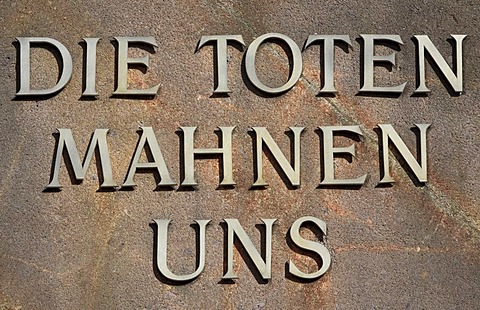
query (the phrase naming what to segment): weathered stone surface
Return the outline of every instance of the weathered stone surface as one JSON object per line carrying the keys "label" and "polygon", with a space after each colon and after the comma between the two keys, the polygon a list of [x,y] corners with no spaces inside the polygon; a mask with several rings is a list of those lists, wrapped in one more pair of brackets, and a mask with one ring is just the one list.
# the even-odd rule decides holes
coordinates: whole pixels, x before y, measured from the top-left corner
{"label": "weathered stone surface", "polygon": [[[272,1],[160,1],[139,2],[103,1],[0,1],[0,87],[2,91],[0,107],[0,172],[0,308],[45,309],[83,308],[228,309],[474,309],[480,307],[480,220],[479,197],[480,165],[479,110],[480,86],[480,47],[478,29],[480,7],[476,1],[298,1],[291,3]],[[196,174],[199,185],[195,191],[169,190],[155,191],[155,178],[149,173],[135,175],[137,186],[133,191],[98,192],[98,175],[93,163],[83,184],[72,184],[63,163],[60,180],[64,188],[59,192],[46,192],[55,145],[55,128],[71,128],[82,157],[94,128],[110,128],[109,144],[116,183],[123,183],[138,139],[138,126],[153,126],[172,177],[180,183],[180,140],[176,132],[180,126],[198,126],[196,146],[216,148],[218,139],[214,132],[217,126],[237,126],[233,135],[235,189],[218,189],[219,160],[196,160]],[[194,52],[201,35],[241,34],[247,44],[268,31],[282,33],[292,38],[301,47],[309,34],[348,34],[354,44],[347,54],[337,47],[335,81],[338,92],[336,97],[319,97],[319,46],[303,51],[304,75],[292,90],[280,97],[262,97],[245,83],[241,73],[242,52],[229,46],[229,97],[213,98],[213,56],[211,46]],[[17,52],[13,43],[20,36],[47,36],[61,41],[71,52],[74,62],[74,74],[67,88],[49,99],[15,100]],[[259,248],[261,235],[254,226],[263,218],[278,218],[273,235],[273,271],[270,283],[259,283],[237,251],[235,259],[238,278],[233,284],[220,283],[224,261],[224,234],[220,224],[224,218],[238,218]],[[411,127],[418,123],[432,123],[428,135],[429,183],[418,187],[391,154],[395,184],[391,187],[379,187],[378,137],[373,129],[380,123],[392,123],[412,151],[416,146]],[[449,34],[468,34],[464,47],[464,95],[452,96],[428,64],[427,81],[432,93],[425,97],[411,97],[415,86],[415,45],[411,39],[414,34],[428,34],[443,55],[450,55]],[[290,125],[308,128],[302,136],[302,186],[292,190],[266,159],[263,173],[270,186],[263,190],[253,190],[253,143],[247,129],[253,126],[266,126],[286,155],[291,147],[289,137],[283,133]],[[301,283],[285,278],[285,263],[291,258],[302,268],[316,270],[313,259],[294,253],[284,239],[293,220],[308,215],[324,219],[328,228],[326,244],[333,257],[332,267],[319,281]],[[405,43],[397,54],[397,67],[390,72],[381,67],[376,70],[376,80],[386,86],[409,82],[400,98],[357,95],[360,85],[360,43],[356,41],[361,33],[399,34]],[[156,99],[132,99],[114,98],[115,47],[110,43],[114,36],[154,36],[159,44],[146,74],[130,69],[129,81],[132,87],[148,87],[162,83]],[[336,160],[336,175],[345,178],[370,174],[362,188],[317,188],[321,179],[319,125],[360,125],[365,136],[356,145],[357,156],[351,164],[340,158]],[[196,219],[213,219],[207,230],[207,263],[201,277],[187,285],[173,285],[163,282],[153,263],[154,237],[152,219],[172,218],[169,253],[171,270],[189,274],[194,268],[196,246],[193,229],[189,225]],[[79,43],[83,37],[99,37],[97,75],[98,100],[79,100],[82,90],[82,48]],[[259,77],[268,85],[281,85],[288,77],[287,55],[273,43],[262,47],[258,57]],[[55,82],[58,74],[55,58],[45,50],[35,49],[32,55],[32,85],[43,88]],[[338,136],[337,145],[349,145],[352,141]],[[132,55],[145,55],[144,51],[131,49]]]}

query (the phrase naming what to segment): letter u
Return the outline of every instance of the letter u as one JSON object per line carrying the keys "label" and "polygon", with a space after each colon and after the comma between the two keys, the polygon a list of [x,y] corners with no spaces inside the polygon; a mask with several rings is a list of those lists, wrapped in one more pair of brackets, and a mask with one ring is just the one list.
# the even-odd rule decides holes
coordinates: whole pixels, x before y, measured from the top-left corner
{"label": "letter u", "polygon": [[204,268],[205,262],[205,233],[206,227],[211,220],[194,220],[199,226],[199,243],[199,262],[197,268],[193,273],[186,275],[177,275],[171,272],[167,266],[167,251],[168,227],[171,221],[169,220],[154,220],[158,227],[157,234],[157,262],[157,266],[163,276],[164,276],[170,280],[180,282],[185,282],[193,280],[200,275]]}

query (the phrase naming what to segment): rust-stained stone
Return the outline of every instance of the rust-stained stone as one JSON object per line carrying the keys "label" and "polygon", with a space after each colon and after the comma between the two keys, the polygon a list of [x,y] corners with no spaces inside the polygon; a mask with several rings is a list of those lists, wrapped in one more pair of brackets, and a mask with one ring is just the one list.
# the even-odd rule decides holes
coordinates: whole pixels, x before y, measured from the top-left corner
{"label": "rust-stained stone", "polygon": [[[137,2],[101,1],[0,1],[0,85],[2,92],[0,108],[0,172],[0,309],[131,308],[182,309],[471,309],[480,308],[480,218],[479,199],[480,165],[479,110],[480,80],[478,27],[480,7],[476,1],[298,1],[290,3],[275,1],[159,1]],[[218,160],[196,160],[197,191],[156,191],[152,174],[136,174],[137,187],[132,191],[98,192],[98,173],[92,164],[82,185],[72,185],[63,163],[61,173],[62,192],[42,192],[48,183],[55,144],[55,128],[71,128],[82,157],[94,128],[111,128],[108,139],[116,183],[123,182],[138,139],[138,126],[153,126],[172,177],[180,182],[178,126],[198,126],[196,145],[204,148],[217,146],[216,126],[237,126],[233,140],[235,189],[218,189]],[[279,97],[265,98],[248,89],[241,76],[242,52],[229,46],[229,98],[213,98],[213,58],[211,46],[194,53],[201,35],[241,34],[247,44],[268,31],[287,34],[301,47],[309,34],[349,34],[353,44],[348,54],[337,47],[335,82],[338,92],[335,98],[315,96],[320,88],[319,46],[305,50],[303,77],[291,91]],[[61,93],[47,100],[13,100],[16,89],[16,50],[13,43],[18,36],[48,36],[61,41],[71,52],[75,66],[71,82]],[[220,224],[223,218],[238,218],[256,246],[260,247],[260,232],[254,227],[263,218],[279,218],[273,234],[272,280],[267,284],[260,284],[235,250],[235,270],[239,277],[234,284],[220,284],[224,261],[224,233]],[[418,187],[394,159],[393,164],[394,187],[379,187],[378,137],[373,128],[380,123],[392,123],[410,149],[416,148],[415,136],[410,129],[416,123],[432,123],[428,133],[429,183]],[[292,190],[283,182],[267,159],[264,164],[264,178],[271,184],[266,190],[249,190],[254,178],[252,140],[247,131],[253,126],[266,126],[287,155],[290,141],[284,133],[289,126],[306,126],[302,139],[302,187]],[[428,34],[443,55],[450,55],[449,34],[468,34],[464,47],[464,94],[457,97],[451,95],[428,65],[427,82],[432,92],[428,97],[411,97],[415,84],[415,46],[411,39],[414,34]],[[334,259],[330,270],[320,280],[303,284],[285,278],[285,264],[290,258],[302,268],[316,270],[315,261],[291,251],[284,239],[293,220],[306,215],[319,217],[327,223],[328,233],[326,244]],[[394,70],[376,69],[376,80],[390,86],[408,82],[405,92],[398,98],[356,96],[360,85],[360,46],[357,40],[361,33],[399,34],[404,40]],[[352,163],[336,159],[336,175],[346,178],[370,174],[362,189],[317,189],[321,176],[318,125],[360,125],[365,136],[356,145],[357,156]],[[162,84],[155,100],[113,98],[115,49],[110,42],[114,36],[154,36],[159,44],[146,75],[130,69],[129,81],[133,88]],[[197,280],[186,285],[174,286],[161,281],[153,264],[153,219],[170,218],[169,265],[174,272],[189,273],[195,268],[195,232],[189,225],[196,219],[213,219],[207,230],[206,268]],[[97,75],[98,100],[79,100],[82,89],[82,48],[78,43],[85,37],[99,37]],[[287,79],[286,53],[269,43],[258,54],[259,77],[268,85],[279,85]],[[38,87],[49,85],[58,77],[55,59],[47,52],[38,48],[32,55],[32,84]],[[338,136],[337,145],[349,145],[352,141]],[[144,55],[143,51],[132,50],[132,56]]]}

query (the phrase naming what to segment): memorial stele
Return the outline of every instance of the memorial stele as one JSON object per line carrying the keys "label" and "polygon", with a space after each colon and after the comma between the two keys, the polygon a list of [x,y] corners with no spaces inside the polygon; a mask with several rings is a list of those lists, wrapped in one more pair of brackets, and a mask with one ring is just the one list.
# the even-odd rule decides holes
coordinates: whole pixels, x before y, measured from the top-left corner
{"label": "memorial stele", "polygon": [[479,40],[475,24],[480,8],[475,2],[424,1],[384,2],[281,3],[224,1],[123,3],[108,2],[21,2],[1,3],[3,30],[0,53],[2,64],[2,155],[0,253],[0,309],[135,309],[472,309],[480,307],[480,212],[478,206],[480,97]]}

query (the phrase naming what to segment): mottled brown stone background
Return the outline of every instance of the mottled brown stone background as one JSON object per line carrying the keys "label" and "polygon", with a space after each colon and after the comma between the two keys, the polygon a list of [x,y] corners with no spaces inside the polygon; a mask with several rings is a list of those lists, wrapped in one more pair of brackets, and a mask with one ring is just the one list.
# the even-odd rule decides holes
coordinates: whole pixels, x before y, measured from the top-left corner
{"label": "mottled brown stone background", "polygon": [[[175,1],[0,1],[0,159],[0,309],[292,309],[471,309],[480,308],[479,210],[480,35],[478,30],[480,7],[477,1],[424,0],[384,1]],[[218,160],[196,160],[197,191],[155,191],[155,178],[149,173],[136,175],[137,188],[132,191],[98,192],[98,174],[93,163],[83,184],[72,184],[63,161],[60,180],[64,188],[61,192],[42,192],[48,183],[54,153],[56,128],[71,128],[82,157],[94,128],[110,128],[108,139],[116,183],[123,183],[138,139],[137,129],[141,125],[153,127],[173,178],[180,182],[178,126],[197,126],[196,147],[216,147],[216,126],[237,126],[234,135],[234,169],[235,189],[218,190]],[[282,33],[292,38],[301,48],[309,34],[349,34],[353,45],[348,54],[336,48],[336,98],[316,97],[320,85],[319,45],[302,52],[304,62],[303,77],[288,94],[267,99],[250,90],[243,80],[241,71],[242,51],[229,47],[229,85],[232,91],[229,98],[210,98],[214,86],[212,46],[194,52],[201,35],[241,34],[247,44],[268,31]],[[71,52],[75,65],[71,83],[59,94],[46,100],[15,100],[17,59],[14,41],[19,36],[47,36],[61,41]],[[224,250],[223,218],[238,218],[258,248],[260,244],[259,218],[278,218],[273,235],[273,277],[268,284],[259,283],[235,249],[235,269],[239,277],[234,284],[219,284],[223,272]],[[380,123],[392,123],[412,151],[416,149],[415,134],[409,129],[416,123],[432,123],[428,136],[428,184],[418,187],[391,154],[395,186],[379,188],[378,136],[373,129]],[[270,185],[266,190],[249,190],[253,180],[253,150],[248,128],[265,125],[288,157],[290,140],[284,132],[290,126],[306,126],[302,139],[302,187],[290,190],[267,159],[264,164],[265,178]],[[433,90],[428,97],[411,97],[415,84],[415,45],[411,39],[414,34],[427,34],[451,64],[450,34],[468,34],[464,47],[464,95],[452,96],[428,64],[427,85]],[[301,269],[314,271],[317,267],[313,259],[293,252],[286,243],[285,235],[295,219],[307,215],[319,217],[328,224],[327,246],[333,257],[331,269],[319,281],[301,283],[285,278],[285,264],[291,257]],[[130,69],[130,87],[149,87],[161,81],[160,92],[154,100],[110,98],[114,88],[115,49],[111,42],[114,36],[154,36],[159,44],[147,75]],[[375,71],[378,85],[409,84],[399,98],[357,96],[360,82],[360,45],[357,40],[362,33],[399,34],[405,43],[397,54],[397,67],[390,72],[381,66]],[[357,156],[351,164],[341,158],[336,160],[336,175],[341,178],[370,174],[362,189],[333,189],[317,188],[321,179],[319,125],[360,125],[365,137],[356,143]],[[172,218],[169,253],[171,270],[189,274],[195,267],[195,236],[190,224],[196,219],[212,219],[207,231],[207,261],[203,274],[192,283],[177,287],[162,282],[153,264],[153,219]],[[277,45],[267,44],[259,51],[257,68],[261,79],[268,85],[281,85],[288,77],[287,55]],[[82,100],[82,37],[98,37],[97,100]],[[32,54],[32,85],[39,88],[53,86],[59,72],[53,55],[44,49],[35,49]],[[338,137],[336,145],[348,145],[353,141]],[[145,55],[144,51],[132,49],[132,56]],[[378,53],[390,53],[389,49],[379,48]]]}

